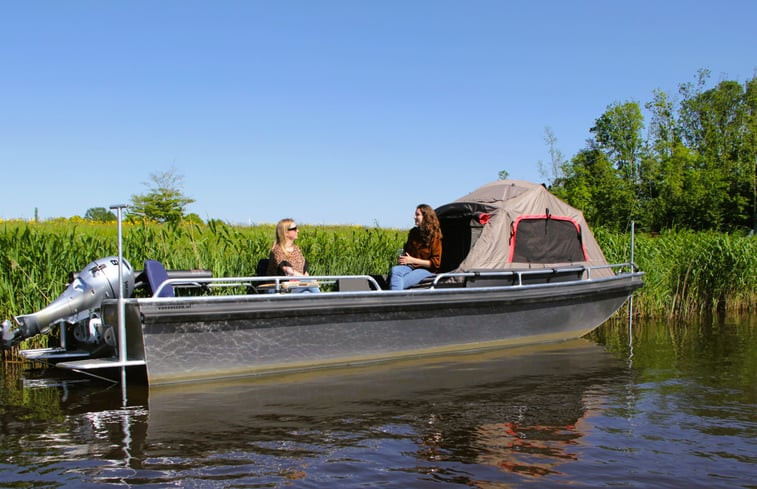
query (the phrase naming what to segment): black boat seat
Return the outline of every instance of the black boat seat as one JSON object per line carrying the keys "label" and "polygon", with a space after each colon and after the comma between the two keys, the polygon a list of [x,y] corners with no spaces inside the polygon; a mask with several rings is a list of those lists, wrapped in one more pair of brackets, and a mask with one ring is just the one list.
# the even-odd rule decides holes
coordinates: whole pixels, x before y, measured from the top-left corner
{"label": "black boat seat", "polygon": [[[500,286],[527,285],[581,280],[584,272],[583,267],[551,268],[540,269],[536,268],[520,268],[508,269],[513,275],[495,276],[476,276],[466,278],[466,287],[483,287]],[[499,269],[475,269],[470,272],[504,271]],[[517,272],[529,272],[522,275],[519,282]]]}
{"label": "black boat seat", "polygon": [[267,258],[263,258],[258,261],[258,262],[256,266],[256,272],[255,272],[257,276],[266,276],[269,263],[270,260]]}
{"label": "black boat seat", "polygon": [[[161,262],[154,260],[145,260],[144,264],[144,268],[151,294],[153,294],[160,286],[164,281],[168,280],[168,274]],[[167,284],[159,293],[158,297],[175,297],[173,286]]]}
{"label": "black boat seat", "polygon": [[[275,283],[267,283],[256,282],[247,285],[247,293],[259,294],[260,293],[270,293],[275,291]],[[269,258],[260,258],[256,266],[255,275],[258,276],[266,276],[268,275],[267,271],[269,263]]]}

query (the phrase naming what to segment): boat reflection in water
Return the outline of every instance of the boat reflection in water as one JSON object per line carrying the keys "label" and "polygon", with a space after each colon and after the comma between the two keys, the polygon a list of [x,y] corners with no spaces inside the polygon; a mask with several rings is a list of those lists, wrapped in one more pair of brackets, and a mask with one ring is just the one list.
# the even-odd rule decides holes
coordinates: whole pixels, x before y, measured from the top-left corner
{"label": "boat reflection in water", "polygon": [[[624,381],[627,371],[623,363],[589,340],[573,340],[565,343],[394,362],[389,364],[240,379],[232,381],[129,388],[125,407],[118,385],[112,389],[59,382],[62,410],[71,420],[71,440],[78,440],[89,456],[112,461],[97,470],[97,481],[137,479],[163,483],[191,478],[212,478],[223,472],[230,480],[311,478],[323,482],[341,471],[357,473],[374,480],[378,472],[389,474],[395,483],[398,477],[446,479],[446,470],[461,464],[474,480],[493,468],[501,475],[482,477],[496,480],[508,472],[529,478],[560,472],[560,466],[580,458],[579,448],[592,427],[587,418],[608,387]],[[126,479],[122,471],[127,467],[132,471]]]}

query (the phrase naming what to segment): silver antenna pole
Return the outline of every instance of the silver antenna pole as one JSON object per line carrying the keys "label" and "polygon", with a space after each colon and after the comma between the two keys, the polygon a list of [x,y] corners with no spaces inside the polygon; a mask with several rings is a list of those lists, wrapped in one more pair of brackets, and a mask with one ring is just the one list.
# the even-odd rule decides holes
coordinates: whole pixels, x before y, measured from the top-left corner
{"label": "silver antenna pole", "polygon": [[123,265],[122,232],[122,213],[123,209],[127,208],[128,204],[118,204],[110,206],[110,209],[117,209],[118,249],[118,280],[119,284],[118,291],[118,332],[119,362],[121,365],[121,380],[122,390],[124,397],[123,402],[126,403],[125,391],[126,383],[126,362],[127,358],[126,339],[125,310],[123,283],[123,273],[122,269]]}

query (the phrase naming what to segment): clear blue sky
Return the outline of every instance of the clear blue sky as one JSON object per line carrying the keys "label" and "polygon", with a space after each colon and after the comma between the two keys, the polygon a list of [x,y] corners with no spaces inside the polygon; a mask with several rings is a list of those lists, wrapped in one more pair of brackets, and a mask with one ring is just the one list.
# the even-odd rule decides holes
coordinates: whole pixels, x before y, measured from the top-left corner
{"label": "clear blue sky", "polygon": [[146,193],[151,174],[173,169],[184,178],[183,192],[196,200],[187,211],[233,223],[272,223],[285,216],[309,224],[358,224],[409,229],[416,204],[442,205],[496,178],[503,169],[513,178],[541,182],[538,161],[549,163],[544,127],[550,127],[564,156],[571,157],[584,146],[594,121],[614,102],[649,101],[655,88],[676,96],[679,84],[694,81],[699,68],[712,70],[711,85],[722,79],[746,82],[757,69],[757,1],[479,1],[411,0],[191,1],[51,1],[20,0],[0,2],[0,159],[2,163],[0,219],[33,218],[36,207],[41,218],[82,215],[90,208],[128,202],[133,194]]}

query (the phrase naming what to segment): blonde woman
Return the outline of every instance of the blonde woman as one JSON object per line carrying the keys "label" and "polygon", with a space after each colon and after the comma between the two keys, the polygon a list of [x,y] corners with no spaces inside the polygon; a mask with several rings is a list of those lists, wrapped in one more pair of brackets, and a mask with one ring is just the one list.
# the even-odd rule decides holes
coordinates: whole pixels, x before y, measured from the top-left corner
{"label": "blonde woman", "polygon": [[[295,242],[298,237],[298,227],[295,221],[290,218],[286,218],[279,221],[276,228],[276,237],[275,242],[270,251],[267,275],[302,276],[308,276],[308,263],[299,247]],[[318,286],[309,286],[307,287],[296,287],[290,290],[290,292],[319,292]]]}

